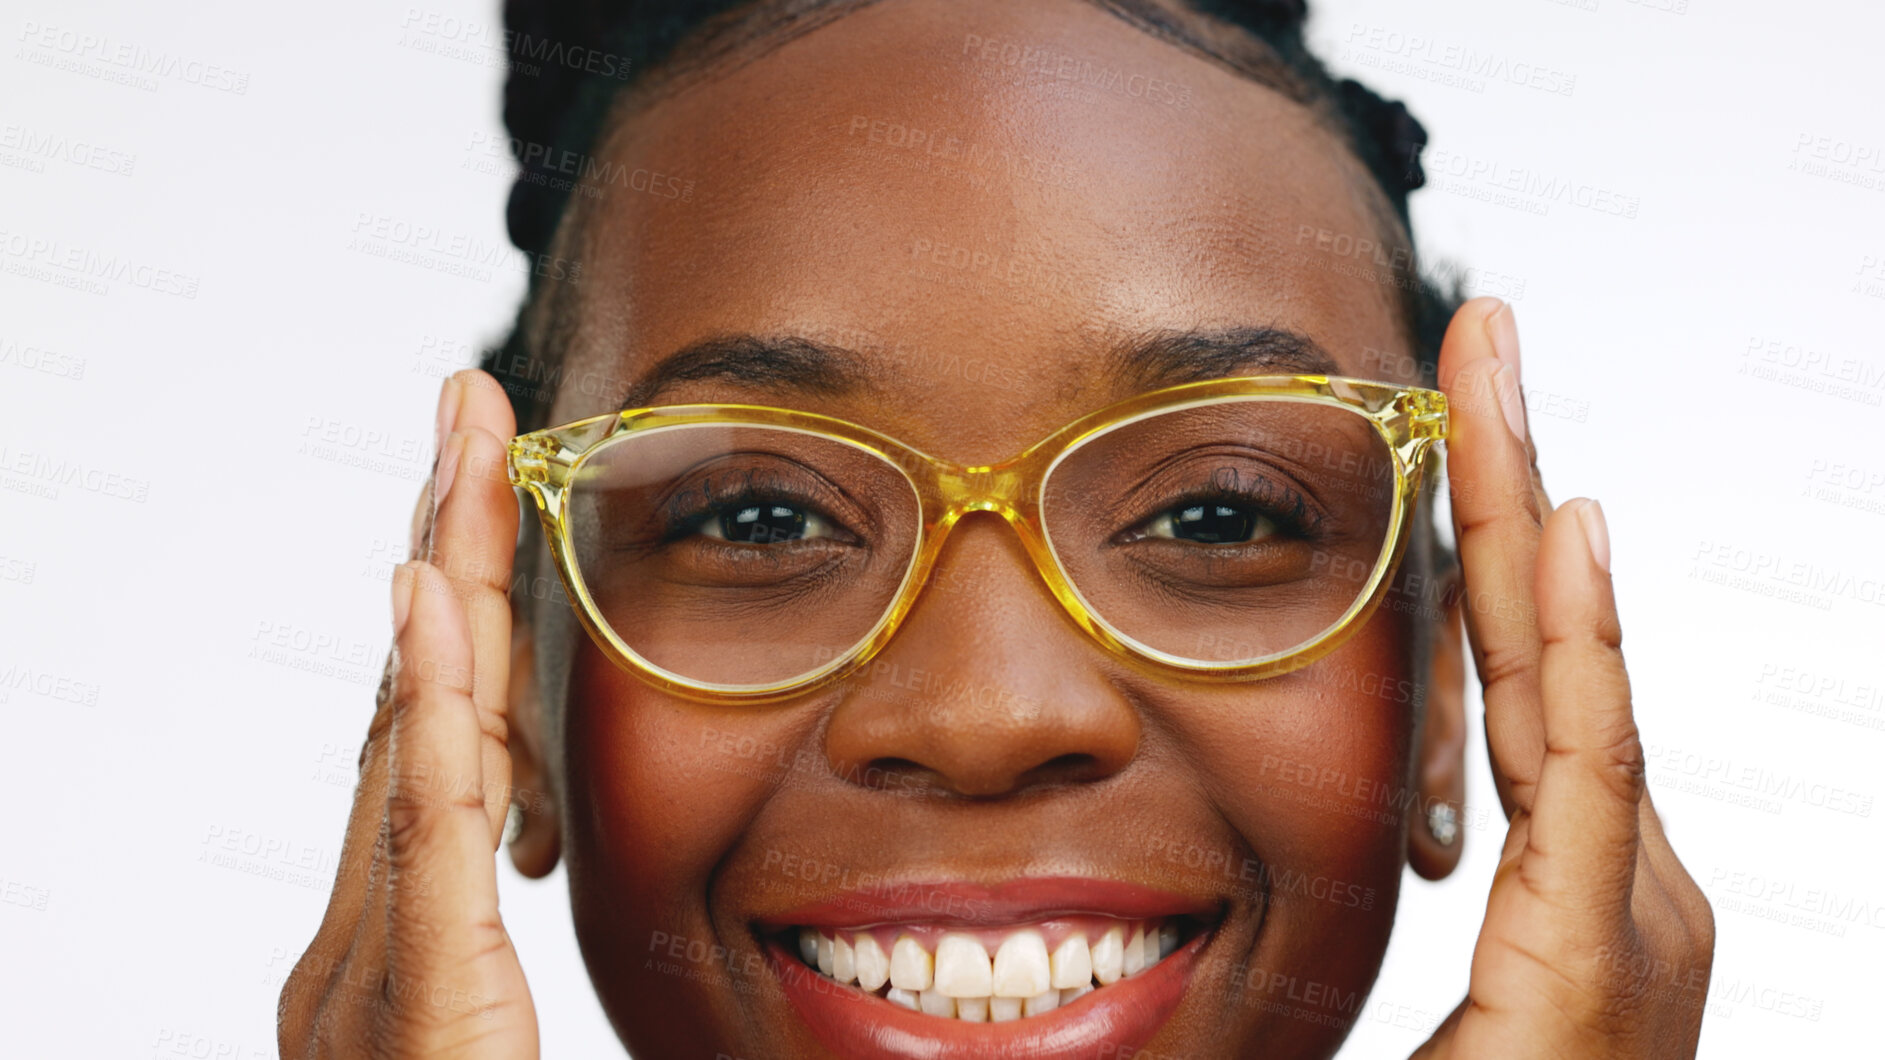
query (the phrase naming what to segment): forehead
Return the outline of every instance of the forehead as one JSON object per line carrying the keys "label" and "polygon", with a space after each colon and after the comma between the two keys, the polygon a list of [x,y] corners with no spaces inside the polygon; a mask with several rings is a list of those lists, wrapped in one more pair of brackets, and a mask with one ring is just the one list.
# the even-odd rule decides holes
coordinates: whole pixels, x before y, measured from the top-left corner
{"label": "forehead", "polygon": [[[889,0],[849,14],[654,102],[626,109],[597,151],[598,194],[580,199],[564,250],[582,261],[580,282],[569,288],[564,377],[630,381],[665,353],[717,334],[801,335],[896,361],[892,400],[861,410],[839,398],[792,401],[903,432],[913,444],[966,437],[951,455],[968,459],[1011,450],[1095,404],[1104,388],[1092,371],[1095,345],[1121,335],[1168,329],[1278,327],[1310,336],[1349,374],[1372,376],[1370,351],[1401,349],[1394,288],[1372,270],[1327,248],[1383,238],[1369,180],[1336,139],[1305,107],[1079,0]],[[563,386],[552,414],[556,422],[610,409],[621,388]],[[664,400],[765,400],[767,395],[719,381],[661,395]]]}

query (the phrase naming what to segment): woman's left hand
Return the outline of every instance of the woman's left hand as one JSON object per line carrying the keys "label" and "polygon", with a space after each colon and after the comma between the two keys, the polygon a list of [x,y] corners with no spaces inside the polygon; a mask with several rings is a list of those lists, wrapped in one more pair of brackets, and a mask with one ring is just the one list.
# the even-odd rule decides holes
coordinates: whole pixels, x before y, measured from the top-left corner
{"label": "woman's left hand", "polygon": [[1510,822],[1473,959],[1467,997],[1414,1056],[1421,1058],[1693,1057],[1697,1049],[1713,954],[1714,924],[1708,901],[1675,855],[1648,795],[1610,575],[1608,533],[1598,504],[1581,498],[1552,509],[1540,479],[1519,382],[1518,336],[1511,309],[1496,299],[1480,298],[1463,306],[1449,325],[1438,371],[1452,410],[1448,455],[1452,508],[1464,580],[1463,612],[1483,692],[1493,772]]}

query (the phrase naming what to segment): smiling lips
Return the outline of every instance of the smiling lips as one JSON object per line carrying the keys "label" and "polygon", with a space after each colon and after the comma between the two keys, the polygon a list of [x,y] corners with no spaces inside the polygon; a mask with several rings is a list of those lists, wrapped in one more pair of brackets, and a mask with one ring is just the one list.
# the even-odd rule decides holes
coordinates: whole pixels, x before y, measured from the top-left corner
{"label": "smiling lips", "polygon": [[799,927],[797,941],[800,958],[824,975],[914,1011],[970,1022],[1002,1022],[1053,1011],[1095,990],[1143,972],[1179,948],[1183,929],[1176,918],[1126,922],[1109,916],[1062,917],[1003,930],[953,930],[931,925],[898,925],[851,931]]}
{"label": "smiling lips", "polygon": [[790,910],[756,924],[785,995],[817,1039],[843,1057],[904,1057],[928,1060],[1067,1060],[1142,1047],[1174,1014],[1224,911],[1218,901],[1096,878],[1023,878],[992,886],[957,883],[904,883],[869,891],[851,891],[822,904]]}

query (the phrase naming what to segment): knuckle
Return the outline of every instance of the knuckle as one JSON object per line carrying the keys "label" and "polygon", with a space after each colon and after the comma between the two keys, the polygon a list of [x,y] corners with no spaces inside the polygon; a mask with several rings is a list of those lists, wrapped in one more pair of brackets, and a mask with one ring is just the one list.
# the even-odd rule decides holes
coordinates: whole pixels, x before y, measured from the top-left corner
{"label": "knuckle", "polygon": [[389,797],[386,812],[385,844],[387,864],[395,879],[402,870],[407,870],[421,863],[426,853],[432,846],[440,828],[440,817],[435,806],[406,792],[396,792]]}
{"label": "knuckle", "polygon": [[1632,805],[1641,801],[1646,782],[1646,760],[1634,720],[1624,716],[1603,724],[1585,740],[1572,743],[1556,739],[1547,733],[1546,752],[1548,756],[1578,760],[1609,789],[1609,794]]}
{"label": "knuckle", "polygon": [[427,686],[454,692],[469,693],[473,687],[473,667],[451,658],[425,653],[401,652],[393,682],[391,713],[395,715],[408,713],[422,706]]}
{"label": "knuckle", "polygon": [[1602,607],[1591,619],[1589,632],[1592,640],[1611,652],[1620,654],[1622,642],[1622,630],[1620,618],[1613,607]]}
{"label": "knuckle", "polygon": [[1489,481],[1449,476],[1449,497],[1455,507],[1455,517],[1462,535],[1495,532],[1536,534],[1542,531],[1543,516],[1531,478],[1517,479],[1500,475]]}
{"label": "knuckle", "polygon": [[278,1022],[285,1027],[292,1012],[309,1002],[313,986],[311,972],[303,961],[294,968],[284,982],[278,1001]]}
{"label": "knuckle", "polygon": [[1603,734],[1592,752],[1599,773],[1612,788],[1617,797],[1634,803],[1640,800],[1645,781],[1645,758],[1637,728],[1633,721],[1626,717],[1614,723],[1611,731]]}
{"label": "knuckle", "polygon": [[1716,923],[1712,904],[1700,886],[1685,871],[1680,873],[1673,887],[1679,916],[1688,930],[1691,951],[1703,964],[1711,966],[1716,942]]}
{"label": "knuckle", "polygon": [[479,583],[468,586],[465,596],[465,612],[474,643],[486,643],[501,644],[508,651],[509,631],[513,619],[507,588],[500,588],[501,580],[498,585]]}
{"label": "knuckle", "polygon": [[1487,646],[1480,655],[1477,667],[1482,687],[1490,695],[1494,688],[1514,684],[1524,687],[1536,683],[1540,662],[1539,652],[1536,647],[1528,643],[1514,644],[1496,644]]}

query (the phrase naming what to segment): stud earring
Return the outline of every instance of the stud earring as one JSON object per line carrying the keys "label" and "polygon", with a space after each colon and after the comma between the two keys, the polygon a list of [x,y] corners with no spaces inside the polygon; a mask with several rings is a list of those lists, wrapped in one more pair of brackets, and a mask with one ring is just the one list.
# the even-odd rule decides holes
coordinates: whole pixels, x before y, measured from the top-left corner
{"label": "stud earring", "polygon": [[503,844],[508,845],[514,844],[521,835],[524,827],[524,811],[521,803],[512,800],[509,804],[506,814],[503,830]]}
{"label": "stud earring", "polygon": [[1458,838],[1458,813],[1452,806],[1444,802],[1437,801],[1429,807],[1426,817],[1427,828],[1434,841],[1443,847],[1450,847]]}

